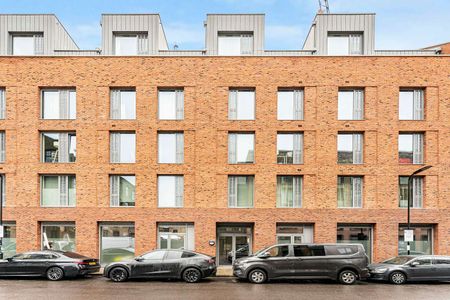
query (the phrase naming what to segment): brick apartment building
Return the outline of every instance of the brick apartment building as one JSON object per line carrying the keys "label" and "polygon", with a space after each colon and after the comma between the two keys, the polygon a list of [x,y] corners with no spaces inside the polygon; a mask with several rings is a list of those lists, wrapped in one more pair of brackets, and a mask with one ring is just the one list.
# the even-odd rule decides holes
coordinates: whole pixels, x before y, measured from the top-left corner
{"label": "brick apartment building", "polygon": [[49,247],[100,257],[103,263],[140,254],[153,248],[187,248],[217,256],[218,265],[229,265],[233,259],[271,244],[288,242],[319,243],[352,242],[363,243],[372,260],[378,261],[406,250],[403,233],[407,219],[407,176],[424,165],[434,166],[413,179],[412,190],[413,253],[450,254],[450,58],[443,45],[420,50],[375,50],[375,14],[317,14],[302,50],[274,51],[264,49],[264,15],[208,15],[205,23],[206,49],[197,51],[169,50],[159,15],[102,15],[102,50],[80,50],[54,15],[0,15],[0,155],[3,192],[4,254]]}

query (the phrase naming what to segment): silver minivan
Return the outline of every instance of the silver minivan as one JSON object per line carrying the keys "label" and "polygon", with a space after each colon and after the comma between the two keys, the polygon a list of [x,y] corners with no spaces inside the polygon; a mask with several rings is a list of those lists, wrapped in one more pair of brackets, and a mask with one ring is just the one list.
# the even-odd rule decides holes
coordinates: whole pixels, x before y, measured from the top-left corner
{"label": "silver minivan", "polygon": [[366,279],[368,276],[368,264],[369,260],[365,252],[363,245],[359,244],[277,244],[261,250],[257,252],[252,256],[236,259],[233,265],[233,275],[242,279],[247,279],[253,283],[263,283],[268,280],[277,278],[316,279],[330,279],[337,280],[343,284],[353,284],[359,279]]}

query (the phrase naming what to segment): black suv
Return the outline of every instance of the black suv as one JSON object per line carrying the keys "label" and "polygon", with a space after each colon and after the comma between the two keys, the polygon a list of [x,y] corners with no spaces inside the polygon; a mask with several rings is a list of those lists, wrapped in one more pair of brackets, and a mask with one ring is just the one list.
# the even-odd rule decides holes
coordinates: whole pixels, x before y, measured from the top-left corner
{"label": "black suv", "polygon": [[368,277],[368,258],[365,252],[364,247],[360,244],[278,244],[259,251],[252,256],[238,259],[236,259],[233,265],[233,274],[239,278],[246,279],[253,283],[262,283],[270,279],[277,278],[320,279],[330,279],[337,280],[343,284],[353,284],[359,279],[364,279]]}

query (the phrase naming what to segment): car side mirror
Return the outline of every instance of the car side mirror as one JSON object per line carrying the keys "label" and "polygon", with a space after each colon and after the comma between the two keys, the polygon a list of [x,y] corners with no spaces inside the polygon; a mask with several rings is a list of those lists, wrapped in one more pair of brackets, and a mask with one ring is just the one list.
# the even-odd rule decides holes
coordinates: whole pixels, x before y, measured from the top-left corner
{"label": "car side mirror", "polygon": [[414,262],[410,263],[411,268],[412,267],[415,267],[419,265],[419,262]]}
{"label": "car side mirror", "polygon": [[135,261],[140,262],[142,262],[144,259],[141,257],[135,257]]}
{"label": "car side mirror", "polygon": [[265,252],[261,254],[257,257],[262,258],[267,258],[271,256],[270,252]]}

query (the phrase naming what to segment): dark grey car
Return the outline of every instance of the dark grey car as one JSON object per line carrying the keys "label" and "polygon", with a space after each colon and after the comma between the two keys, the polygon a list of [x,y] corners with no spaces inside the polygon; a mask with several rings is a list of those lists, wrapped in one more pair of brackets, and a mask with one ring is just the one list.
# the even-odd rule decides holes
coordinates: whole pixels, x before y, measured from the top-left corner
{"label": "dark grey car", "polygon": [[370,279],[388,281],[395,284],[402,284],[408,281],[446,281],[450,280],[450,256],[419,255],[421,256],[400,256],[389,259],[381,263],[373,264],[369,265]]}
{"label": "dark grey car", "polygon": [[368,258],[362,245],[358,244],[279,244],[267,248],[257,252],[252,256],[239,259],[236,259],[233,265],[233,272],[235,276],[243,279],[247,279],[253,283],[262,283],[268,280],[276,278],[322,279],[329,279],[338,280],[344,284],[353,284],[359,279],[365,279],[368,275]]}
{"label": "dark grey car", "polygon": [[125,281],[130,278],[150,278],[169,279],[167,278],[182,279],[189,283],[194,283],[199,281],[203,278],[216,274],[216,266],[214,258],[209,256],[191,251],[183,250],[156,250],[144,254],[129,261],[115,262],[108,265],[104,268],[104,276],[116,282],[120,282]]}

